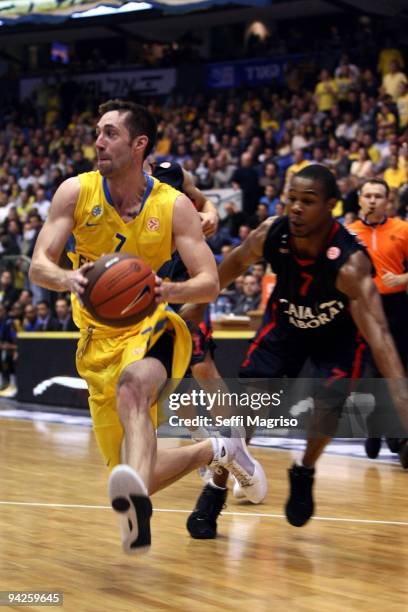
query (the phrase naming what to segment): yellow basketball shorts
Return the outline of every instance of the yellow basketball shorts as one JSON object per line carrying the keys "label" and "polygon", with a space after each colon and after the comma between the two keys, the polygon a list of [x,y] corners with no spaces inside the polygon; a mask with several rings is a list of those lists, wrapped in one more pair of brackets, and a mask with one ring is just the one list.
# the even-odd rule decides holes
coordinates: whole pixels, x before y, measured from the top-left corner
{"label": "yellow basketball shorts", "polygon": [[[192,346],[191,337],[187,327],[182,319],[172,311],[160,310],[144,321],[142,328],[128,329],[124,332],[114,329],[112,337],[98,336],[97,331],[90,330],[81,334],[77,349],[76,362],[78,373],[88,383],[89,397],[89,405],[93,423],[93,428],[100,451],[107,466],[111,469],[120,462],[121,449],[124,432],[117,410],[116,399],[117,384],[124,369],[132,363],[144,358],[164,332],[169,331],[174,335],[172,366],[172,379],[182,379],[189,365]],[[151,408],[152,421],[155,427],[160,423],[160,417],[157,413],[157,402]]]}

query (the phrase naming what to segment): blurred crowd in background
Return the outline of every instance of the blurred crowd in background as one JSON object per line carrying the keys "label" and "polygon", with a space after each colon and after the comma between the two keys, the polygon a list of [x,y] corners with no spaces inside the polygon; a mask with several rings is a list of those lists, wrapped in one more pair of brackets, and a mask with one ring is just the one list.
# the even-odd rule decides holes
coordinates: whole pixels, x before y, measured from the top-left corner
{"label": "blurred crowd in background", "polygon": [[[200,190],[229,189],[242,193],[242,208],[238,207],[233,198],[225,204],[217,233],[208,240],[218,262],[269,215],[285,215],[289,178],[309,163],[327,164],[337,178],[339,199],[333,215],[346,225],[358,216],[358,188],[367,177],[383,178],[391,188],[387,214],[408,220],[408,84],[405,53],[386,39],[376,46],[370,37],[359,53],[344,53],[340,33],[334,27],[324,41],[332,41],[335,60],[331,65],[316,67],[312,76],[309,66],[287,64],[284,81],[256,89],[212,91],[208,90],[185,96],[177,93],[165,99],[137,100],[147,105],[157,118],[158,138],[155,153],[156,161],[173,160],[188,170]],[[21,331],[70,331],[75,329],[70,312],[69,296],[53,294],[29,283],[27,272],[38,234],[47,216],[54,192],[66,178],[95,169],[94,131],[100,99],[84,96],[66,82],[58,88],[44,80],[31,98],[4,108],[0,123],[0,339],[2,351],[2,386],[9,388],[16,352],[16,332]],[[260,307],[264,264],[260,261],[217,300],[216,308],[224,313],[245,314]],[[249,55],[275,52],[281,42],[279,38],[266,44],[255,40],[248,43]],[[288,40],[285,47],[305,44],[300,32]]]}

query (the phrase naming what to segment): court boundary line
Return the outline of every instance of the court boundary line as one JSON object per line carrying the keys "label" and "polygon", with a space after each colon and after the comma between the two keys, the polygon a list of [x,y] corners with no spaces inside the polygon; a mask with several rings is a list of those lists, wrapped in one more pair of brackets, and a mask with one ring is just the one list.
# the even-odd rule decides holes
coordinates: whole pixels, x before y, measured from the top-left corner
{"label": "court boundary line", "polygon": [[[0,506],[43,507],[54,509],[68,509],[111,510],[111,506],[99,505],[75,504],[54,503],[44,502],[24,502],[0,500]],[[330,517],[314,516],[312,520],[320,521],[365,524],[376,524],[396,526],[408,526],[408,521],[394,521],[378,519],[364,519],[340,517]],[[287,518],[282,514],[265,513],[253,512],[233,512],[227,511],[222,513],[224,516],[243,517],[268,518]],[[190,514],[192,510],[160,508],[154,508],[154,512]]]}

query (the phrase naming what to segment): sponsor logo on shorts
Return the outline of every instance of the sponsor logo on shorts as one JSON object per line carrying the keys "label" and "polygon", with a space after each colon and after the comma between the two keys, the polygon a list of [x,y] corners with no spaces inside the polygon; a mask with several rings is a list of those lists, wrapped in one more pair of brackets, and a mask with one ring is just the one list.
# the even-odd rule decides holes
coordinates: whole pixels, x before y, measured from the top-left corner
{"label": "sponsor logo on shorts", "polygon": [[160,227],[160,221],[159,219],[155,217],[150,217],[152,218],[149,218],[146,224],[147,231],[148,230],[154,232],[154,231],[158,231]]}

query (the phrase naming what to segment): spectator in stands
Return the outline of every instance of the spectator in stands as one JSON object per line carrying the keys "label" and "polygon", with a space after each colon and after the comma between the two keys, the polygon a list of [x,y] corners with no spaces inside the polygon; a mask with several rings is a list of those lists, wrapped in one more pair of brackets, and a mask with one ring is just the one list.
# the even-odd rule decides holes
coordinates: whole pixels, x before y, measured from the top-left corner
{"label": "spectator in stands", "polygon": [[250,226],[246,224],[241,224],[238,231],[238,238],[240,242],[244,241],[247,237],[249,234],[251,230]]}
{"label": "spectator in stands", "polygon": [[408,83],[404,81],[400,83],[399,90],[396,102],[398,111],[399,121],[399,125],[400,131],[405,130],[408,126]]}
{"label": "spectator in stands", "polygon": [[5,397],[14,397],[17,392],[15,373],[15,363],[17,351],[16,338],[16,331],[12,320],[8,315],[4,303],[0,303],[0,372],[1,376],[0,381],[0,396]]}
{"label": "spectator in stands", "polygon": [[13,238],[8,234],[4,234],[0,236],[0,252],[3,258],[6,257],[12,257],[18,255],[20,252],[19,248]]}
{"label": "spectator in stands", "polygon": [[397,100],[400,90],[401,83],[407,83],[408,81],[407,76],[401,71],[399,62],[395,60],[391,60],[389,70],[383,77],[382,86],[383,92],[391,96],[395,100]]}
{"label": "spectator in stands", "polygon": [[353,116],[350,112],[346,112],[343,116],[343,121],[338,126],[335,132],[336,137],[339,139],[346,139],[347,141],[351,141],[355,139],[357,134],[358,127],[358,123],[354,120]]}
{"label": "spectator in stands", "polygon": [[231,164],[227,156],[222,154],[219,154],[216,159],[216,165],[217,169],[214,173],[214,188],[226,188],[230,187],[232,178],[236,168],[235,165]]}
{"label": "spectator in stands", "polygon": [[379,111],[376,116],[376,121],[377,129],[381,128],[384,129],[386,136],[396,133],[397,129],[397,118],[395,112],[392,112],[391,105],[385,102],[381,102],[379,105]]}
{"label": "spectator in stands", "polygon": [[17,333],[23,330],[23,326],[24,308],[20,301],[16,301],[11,307],[9,311],[8,315],[12,322],[13,322],[14,328]]}
{"label": "spectator in stands", "polygon": [[287,168],[285,176],[285,182],[283,190],[283,197],[286,202],[286,196],[290,181],[294,174],[298,172],[302,169],[310,164],[309,160],[305,159],[305,154],[303,149],[296,149],[293,154],[293,163]]}
{"label": "spectator in stands", "polygon": [[51,203],[49,199],[46,196],[45,190],[42,188],[38,188],[35,193],[35,198],[32,204],[32,207],[37,210],[42,220],[46,220]]}
{"label": "spectator in stands", "polygon": [[344,68],[347,68],[347,71],[353,83],[353,84],[357,84],[359,80],[360,76],[360,70],[355,64],[351,64],[349,57],[347,53],[343,53],[340,58],[339,65],[335,70],[334,75],[336,79],[340,78],[344,73]]}
{"label": "spectator in stands", "polygon": [[11,238],[16,254],[21,254],[22,238],[22,229],[21,224],[18,220],[11,219],[7,225],[7,235]]}
{"label": "spectator in stands", "polygon": [[349,177],[345,177],[338,180],[337,183],[339,189],[340,197],[343,203],[343,213],[346,214],[350,212],[357,214],[359,210],[358,197],[357,190],[353,188]]}
{"label": "spectator in stands", "polygon": [[233,309],[233,314],[238,315],[246,315],[248,311],[257,310],[259,307],[261,300],[261,289],[257,277],[250,273],[244,274],[242,293]]}
{"label": "spectator in stands", "polygon": [[380,52],[378,60],[378,70],[383,77],[387,74],[392,71],[392,64],[395,63],[399,66],[404,67],[404,58],[399,49],[395,48],[391,37],[387,36],[385,40],[385,46]]}
{"label": "spectator in stands", "polygon": [[351,165],[350,172],[351,175],[359,179],[363,179],[371,177],[374,175],[374,169],[373,164],[369,157],[368,153],[365,147],[360,147],[358,153],[358,159],[354,161]]}
{"label": "spectator in stands", "polygon": [[253,166],[252,156],[248,153],[244,153],[241,155],[240,166],[235,171],[232,177],[232,186],[236,189],[241,189],[243,196],[243,210],[246,215],[252,215],[256,209],[259,197],[258,175]]}
{"label": "spectator in stands", "polygon": [[37,331],[37,307],[32,304],[28,304],[24,307],[23,330],[27,332],[33,332]]}
{"label": "spectator in stands", "polygon": [[[31,237],[29,240],[29,245],[28,249],[25,254],[31,258],[32,256],[36,241],[39,233],[42,227],[43,223],[41,216],[35,211],[31,211],[29,214],[27,219],[29,223],[29,230],[27,226],[27,231]],[[24,241],[26,238],[24,234]]]}
{"label": "spectator in stands", "polygon": [[36,331],[42,331],[46,332],[53,331],[59,331],[59,323],[52,315],[50,307],[49,302],[45,300],[42,300],[37,303],[37,312]]}
{"label": "spectator in stands", "polygon": [[269,215],[274,215],[275,213],[276,206],[279,202],[279,198],[275,186],[272,184],[265,187],[265,194],[260,198],[259,203],[264,205],[267,207]]}
{"label": "spectator in stands", "polygon": [[259,203],[256,210],[255,214],[250,216],[248,220],[248,224],[252,230],[257,227],[270,216],[269,211],[268,205],[263,203]]}
{"label": "spectator in stands", "polygon": [[279,175],[278,166],[273,162],[267,162],[265,165],[264,170],[259,180],[259,184],[260,188],[265,188],[269,185],[273,185],[275,188],[277,193],[280,193],[282,186],[282,180]]}
{"label": "spectator in stands", "polygon": [[283,203],[279,202],[278,202],[275,207],[275,216],[277,216],[279,217],[284,215],[285,213],[285,206]]}
{"label": "spectator in stands", "polygon": [[397,155],[391,155],[388,162],[388,166],[384,173],[384,179],[390,189],[394,189],[398,190],[408,179],[405,168],[400,167],[398,163],[398,159]]}
{"label": "spectator in stands", "polygon": [[224,210],[225,216],[221,218],[219,223],[219,227],[226,230],[228,235],[232,237],[237,237],[240,225],[245,221],[245,216],[242,211],[238,211],[237,207],[234,202],[227,202],[224,206]]}
{"label": "spectator in stands", "polygon": [[86,172],[93,171],[93,163],[88,159],[84,158],[82,151],[75,151],[73,154],[72,159],[74,167],[75,174],[80,174]]}
{"label": "spectator in stands", "polygon": [[22,190],[26,190],[34,184],[36,180],[32,173],[31,175],[30,167],[28,165],[22,167],[21,175],[19,179],[17,181],[18,185]]}
{"label": "spectator in stands", "polygon": [[338,89],[335,80],[331,76],[329,70],[322,70],[320,74],[320,79],[316,86],[315,91],[315,97],[316,101],[319,111],[327,113],[333,107],[337,100]]}
{"label": "spectator in stands", "polygon": [[23,307],[23,309],[24,309],[26,305],[32,304],[33,300],[33,294],[31,290],[27,289],[23,289],[20,294],[18,301]]}
{"label": "spectator in stands", "polygon": [[56,319],[59,327],[58,331],[76,331],[78,329],[73,320],[69,301],[65,298],[58,298],[55,303]]}
{"label": "spectator in stands", "polygon": [[376,136],[376,140],[373,146],[379,151],[380,157],[381,162],[390,155],[390,145],[389,141],[386,136],[384,128],[378,128]]}
{"label": "spectator in stands", "polygon": [[0,302],[7,311],[14,302],[18,300],[20,292],[16,289],[13,283],[13,278],[11,272],[8,270],[4,270],[0,276]]}
{"label": "spectator in stands", "polygon": [[259,286],[262,287],[262,279],[266,272],[267,267],[267,263],[263,260],[260,261],[255,263],[250,267],[250,271],[253,276],[255,276],[258,281]]}

